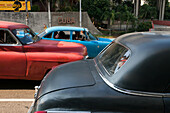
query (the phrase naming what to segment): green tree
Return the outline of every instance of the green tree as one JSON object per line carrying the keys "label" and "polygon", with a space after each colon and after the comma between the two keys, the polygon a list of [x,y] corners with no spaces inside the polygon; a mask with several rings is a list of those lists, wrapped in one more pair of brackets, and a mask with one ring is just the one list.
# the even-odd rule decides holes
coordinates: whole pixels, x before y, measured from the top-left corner
{"label": "green tree", "polygon": [[94,18],[94,20],[97,21],[95,22],[99,24],[100,23],[111,15],[115,15],[110,11],[110,0],[83,0],[82,3],[82,7],[83,11],[87,11],[90,17],[90,18]]}
{"label": "green tree", "polygon": [[144,22],[145,19],[151,19],[153,16],[153,18],[157,18],[157,11],[156,7],[153,7],[146,4],[145,4],[142,6],[141,7],[139,11],[139,17],[141,20],[142,18]]}
{"label": "green tree", "polygon": [[144,31],[149,31],[149,30],[152,26],[151,22],[149,21],[145,22],[138,23],[137,29],[135,29],[139,32]]}
{"label": "green tree", "polygon": [[[145,0],[147,1],[149,6],[154,7],[156,8],[157,14],[156,18],[158,18],[159,10],[160,5],[160,1],[158,0]],[[170,10],[168,0],[166,0],[165,11],[165,16],[164,14],[165,19],[170,19]]]}
{"label": "green tree", "polygon": [[114,4],[115,3],[121,4],[122,2],[122,0],[113,0]]}
{"label": "green tree", "polygon": [[126,30],[128,30],[129,24],[129,23],[133,23],[131,24],[135,25],[136,18],[135,17],[132,12],[132,11],[131,7],[128,7],[125,3],[123,4],[119,4],[115,9],[115,13],[116,11],[115,15],[115,19],[119,21],[120,21],[120,30],[122,25],[125,21],[126,25]]}
{"label": "green tree", "polygon": [[148,1],[148,5],[152,7],[156,7],[158,2],[158,0],[146,0],[147,3]]}
{"label": "green tree", "polygon": [[164,17],[166,20],[170,20],[170,8],[168,0],[166,0],[165,13]]}
{"label": "green tree", "polygon": [[126,14],[126,32],[129,28],[129,23],[131,23],[133,28],[135,28],[137,20],[136,18],[131,12],[127,11],[126,12],[125,16]]}
{"label": "green tree", "polygon": [[115,11],[114,10],[106,9],[104,13],[102,14],[100,19],[102,20],[106,20],[111,19],[114,23],[115,17]]}

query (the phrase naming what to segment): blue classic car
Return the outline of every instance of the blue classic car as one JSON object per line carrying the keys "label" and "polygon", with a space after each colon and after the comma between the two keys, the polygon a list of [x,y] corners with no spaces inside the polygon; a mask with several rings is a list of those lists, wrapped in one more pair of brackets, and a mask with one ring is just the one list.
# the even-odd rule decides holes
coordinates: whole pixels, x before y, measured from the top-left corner
{"label": "blue classic car", "polygon": [[92,58],[98,55],[98,53],[106,47],[109,43],[113,41],[113,39],[102,38],[98,38],[92,35],[87,28],[78,27],[62,26],[56,26],[48,28],[42,32],[37,35],[43,38],[41,39],[51,40],[62,41],[73,42],[80,43],[86,46],[89,58]]}

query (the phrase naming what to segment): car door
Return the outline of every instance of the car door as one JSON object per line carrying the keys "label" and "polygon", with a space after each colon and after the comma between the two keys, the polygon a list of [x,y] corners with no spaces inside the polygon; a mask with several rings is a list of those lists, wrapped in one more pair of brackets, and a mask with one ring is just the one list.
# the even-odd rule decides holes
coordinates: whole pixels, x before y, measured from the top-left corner
{"label": "car door", "polygon": [[98,53],[100,53],[109,43],[108,42],[100,41],[95,41],[98,42]]}
{"label": "car door", "polygon": [[6,29],[0,29],[0,77],[7,78],[13,78],[18,77],[25,76],[26,70],[26,57],[21,44],[17,39],[12,33],[10,30]]}
{"label": "car door", "polygon": [[99,47],[97,42],[89,41],[85,40],[87,41],[82,41],[76,40],[78,41],[73,40],[72,42],[74,42],[79,43],[85,45],[87,49],[88,55],[90,58],[93,58],[98,55],[98,47]]}
{"label": "car door", "polygon": [[[85,31],[72,31],[72,42],[74,42],[82,44],[86,46],[88,54],[89,57],[92,58],[96,56],[99,52],[98,53],[99,46],[97,41],[94,41],[88,40],[88,38]],[[76,39],[75,36],[76,36],[76,32],[80,32],[80,37],[79,35],[80,39]]]}
{"label": "car door", "polygon": [[[97,41],[93,41],[83,40],[84,41],[76,39],[75,41],[75,37],[74,39],[76,33],[75,32],[81,32],[81,36],[87,38],[87,36],[84,32],[83,34],[81,31],[77,31],[72,30],[68,31],[63,31],[62,32],[64,32],[64,38],[57,38],[56,40],[55,35],[56,34],[57,34],[57,33],[53,32],[49,33],[44,36],[43,35],[43,39],[50,40],[62,41],[71,42],[79,43],[84,45],[85,46],[86,46],[88,54],[89,57],[92,58],[96,56],[100,51],[99,52],[100,47]],[[61,32],[61,31],[60,31],[56,31],[59,33],[58,34]]]}

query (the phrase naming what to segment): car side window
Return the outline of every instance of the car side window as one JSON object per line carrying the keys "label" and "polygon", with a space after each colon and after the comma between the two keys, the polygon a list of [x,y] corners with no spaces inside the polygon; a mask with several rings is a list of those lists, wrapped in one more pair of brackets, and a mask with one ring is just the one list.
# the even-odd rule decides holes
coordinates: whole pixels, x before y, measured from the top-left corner
{"label": "car side window", "polygon": [[54,33],[54,39],[68,39],[66,40],[70,39],[70,31],[57,31],[55,32]]}
{"label": "car side window", "polygon": [[11,34],[12,33],[8,33],[10,32],[6,30],[0,30],[0,44],[16,44],[17,42],[16,41]]}
{"label": "car side window", "polygon": [[87,40],[85,33],[86,32],[80,31],[74,31],[73,34],[73,40],[76,40],[83,41]]}
{"label": "car side window", "polygon": [[113,43],[104,53],[99,56],[99,59],[100,61],[103,65],[110,75],[113,75],[114,74],[123,66],[130,56],[131,52],[126,48],[116,43]]}
{"label": "car side window", "polygon": [[45,35],[44,38],[52,38],[52,33],[48,33],[50,34]]}

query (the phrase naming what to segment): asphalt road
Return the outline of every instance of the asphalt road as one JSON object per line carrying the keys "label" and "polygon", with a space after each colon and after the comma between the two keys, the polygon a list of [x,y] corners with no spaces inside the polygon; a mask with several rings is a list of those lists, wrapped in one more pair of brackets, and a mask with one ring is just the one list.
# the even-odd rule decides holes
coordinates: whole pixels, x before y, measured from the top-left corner
{"label": "asphalt road", "polygon": [[27,113],[28,110],[32,103],[34,99],[34,86],[41,84],[39,83],[41,82],[33,81],[17,80],[0,80],[0,113]]}

